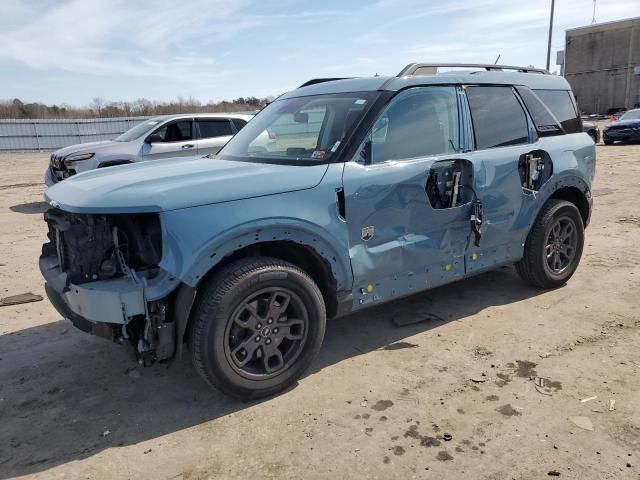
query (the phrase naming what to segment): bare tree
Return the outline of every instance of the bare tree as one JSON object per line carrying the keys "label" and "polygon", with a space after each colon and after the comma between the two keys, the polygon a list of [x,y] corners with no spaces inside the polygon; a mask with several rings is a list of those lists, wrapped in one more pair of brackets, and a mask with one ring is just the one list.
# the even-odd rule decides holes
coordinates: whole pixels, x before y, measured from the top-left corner
{"label": "bare tree", "polygon": [[182,97],[167,102],[151,101],[145,98],[140,98],[132,102],[126,101],[106,101],[100,97],[96,97],[85,107],[74,107],[66,104],[56,105],[46,105],[38,103],[24,103],[20,99],[6,100],[0,100],[0,118],[26,119],[39,118],[88,118],[111,117],[146,116],[181,113],[239,112],[260,110],[274,98],[240,97],[233,100],[216,102],[210,101],[205,104],[191,96],[186,99]]}

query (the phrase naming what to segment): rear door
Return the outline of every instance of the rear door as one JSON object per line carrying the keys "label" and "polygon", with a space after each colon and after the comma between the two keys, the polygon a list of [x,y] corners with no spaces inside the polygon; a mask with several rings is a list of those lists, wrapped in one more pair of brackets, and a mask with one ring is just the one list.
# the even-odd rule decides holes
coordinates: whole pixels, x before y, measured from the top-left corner
{"label": "rear door", "polygon": [[186,156],[191,156],[197,154],[193,118],[187,118],[167,122],[149,134],[156,134],[160,136],[160,141],[150,144],[144,143],[142,150],[143,160],[167,158]]}
{"label": "rear door", "polygon": [[[536,143],[537,133],[514,88],[510,86],[499,86],[479,85],[465,87],[474,135],[474,150],[468,158],[481,167],[475,179],[476,194],[482,203],[483,216],[482,235],[478,246],[472,245],[466,257],[466,273],[492,268],[497,265],[513,262],[521,258],[524,242],[529,229],[532,203],[535,199],[535,192],[524,192],[520,168],[524,159],[531,155],[542,156]],[[542,175],[552,174],[549,167]]]}
{"label": "rear door", "polygon": [[230,119],[226,118],[196,118],[196,127],[198,131],[198,138],[196,142],[199,155],[215,155],[232,137],[235,131]]}

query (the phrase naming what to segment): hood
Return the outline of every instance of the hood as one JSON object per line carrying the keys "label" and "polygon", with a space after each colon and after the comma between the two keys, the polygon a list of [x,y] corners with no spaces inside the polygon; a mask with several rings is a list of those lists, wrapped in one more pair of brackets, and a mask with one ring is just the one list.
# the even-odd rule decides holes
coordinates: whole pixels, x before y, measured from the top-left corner
{"label": "hood", "polygon": [[102,141],[85,143],[73,145],[56,150],[53,155],[57,157],[65,157],[71,154],[78,153],[96,153],[100,151],[110,147],[115,144],[121,144],[121,142],[116,142],[112,140],[108,140],[106,141]]}
{"label": "hood", "polygon": [[640,119],[629,119],[627,120],[618,120],[613,122],[608,125],[608,127],[623,127],[621,128],[628,127],[634,128],[640,127]]}
{"label": "hood", "polygon": [[73,176],[49,188],[45,193],[45,198],[49,203],[66,211],[78,213],[97,213],[158,212],[256,197],[312,188],[319,184],[328,168],[327,164],[304,166],[280,165],[223,160],[204,157],[187,159],[183,158],[158,160],[93,170]]}

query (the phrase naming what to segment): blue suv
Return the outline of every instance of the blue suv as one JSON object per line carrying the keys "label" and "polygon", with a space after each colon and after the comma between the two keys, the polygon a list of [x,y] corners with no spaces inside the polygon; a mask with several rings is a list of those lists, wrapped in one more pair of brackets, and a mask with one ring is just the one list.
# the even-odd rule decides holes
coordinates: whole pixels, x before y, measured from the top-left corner
{"label": "blue suv", "polygon": [[438,64],[411,64],[395,77],[316,79],[278,98],[255,117],[213,158],[162,160],[84,172],[48,189],[45,195],[52,208],[45,213],[49,237],[39,262],[48,296],[59,313],[83,330],[125,344],[144,365],[182,356],[186,346],[196,369],[208,383],[231,395],[245,399],[269,395],[285,389],[303,374],[320,350],[328,319],[468,277],[503,265],[514,264],[524,281],[538,288],[559,288],[574,274],[579,262],[592,206],[591,187],[595,169],[595,146],[583,129],[570,87],[563,78],[536,69],[490,65],[466,65],[464,71],[438,72]]}

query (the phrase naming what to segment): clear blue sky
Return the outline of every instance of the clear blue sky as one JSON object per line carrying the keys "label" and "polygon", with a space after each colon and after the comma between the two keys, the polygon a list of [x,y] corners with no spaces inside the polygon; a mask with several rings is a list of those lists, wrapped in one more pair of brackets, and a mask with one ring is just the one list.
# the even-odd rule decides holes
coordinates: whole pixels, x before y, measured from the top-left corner
{"label": "clear blue sky", "polygon": [[[192,96],[204,102],[254,95],[260,97],[282,93],[313,77],[395,74],[406,64],[415,61],[444,61],[492,63],[499,53],[504,64],[545,66],[549,0],[473,0],[461,1],[373,0],[368,1],[334,0],[313,1],[271,0],[0,0],[0,99],[20,98],[24,101],[86,105],[95,97],[111,100],[133,100],[142,96],[156,101]],[[555,51],[564,47],[564,29],[591,24],[593,0],[557,0],[552,57],[555,64]],[[640,15],[640,0],[597,0],[596,19],[600,23]]]}

